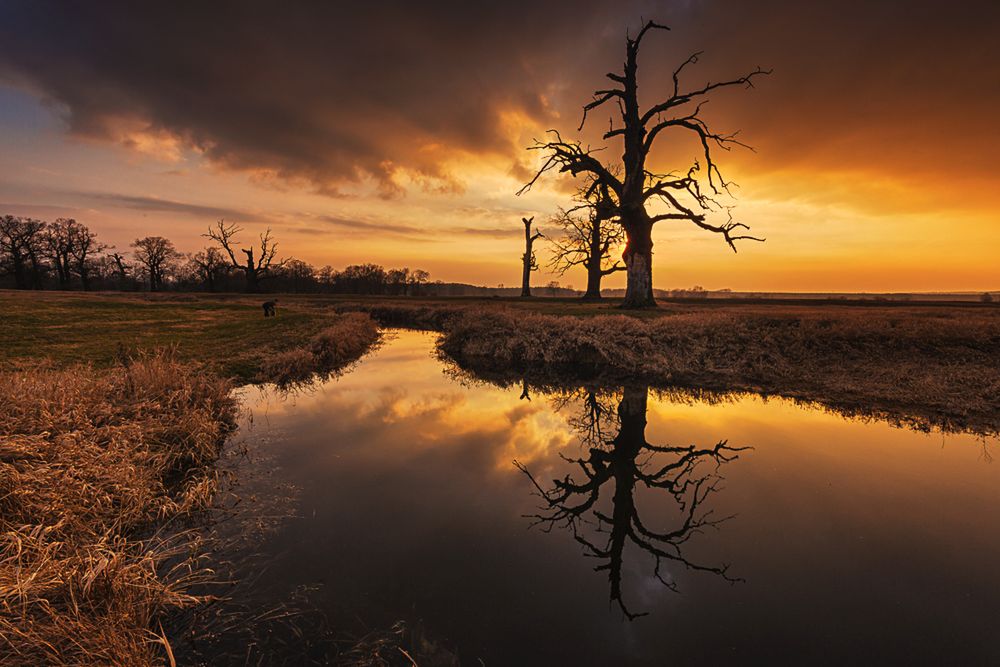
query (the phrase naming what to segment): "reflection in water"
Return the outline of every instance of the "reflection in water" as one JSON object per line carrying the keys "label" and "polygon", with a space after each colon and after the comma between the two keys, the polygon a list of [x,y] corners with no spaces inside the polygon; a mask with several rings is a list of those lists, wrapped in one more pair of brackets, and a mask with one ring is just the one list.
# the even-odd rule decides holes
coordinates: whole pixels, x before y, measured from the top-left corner
{"label": "reflection in water", "polygon": [[[590,450],[587,458],[570,459],[583,473],[553,480],[553,488],[543,488],[524,464],[514,462],[532,481],[545,503],[540,513],[533,516],[536,525],[543,525],[548,530],[557,525],[567,527],[589,556],[602,561],[594,570],[609,572],[610,598],[630,620],[647,614],[630,611],[622,596],[622,567],[626,544],[631,543],[653,558],[653,575],[666,587],[676,591],[676,583],[663,575],[664,562],[681,564],[687,569],[714,573],[731,582],[738,581],[728,574],[728,566],[713,566],[696,563],[684,556],[681,545],[707,527],[715,527],[729,517],[716,517],[705,505],[706,499],[717,490],[722,479],[718,471],[720,466],[737,458],[747,447],[732,447],[724,440],[709,448],[652,445],[646,439],[648,387],[624,387],[616,411],[593,390],[583,392],[582,407],[567,421],[577,429],[581,440]],[[635,497],[636,484],[662,491],[656,496],[671,499],[675,506],[675,524],[668,528],[647,526],[640,516]],[[614,484],[610,513],[600,506],[602,489],[612,480]],[[611,439],[604,438],[615,421],[618,433]],[[594,524],[596,518],[596,526],[588,532],[585,525]]]}
{"label": "reflection in water", "polygon": [[[249,451],[264,454],[260,479],[240,473],[242,496],[266,498],[282,485],[294,484],[296,516],[267,533],[258,549],[268,565],[245,574],[255,588],[248,609],[273,608],[301,589],[337,632],[391,628],[400,618],[422,627],[469,664],[506,665],[821,664],[1000,664],[1000,644],[991,640],[1000,611],[1000,533],[996,529],[1000,496],[1000,467],[983,463],[981,440],[966,434],[921,433],[869,421],[850,420],[814,407],[747,395],[720,402],[709,396],[637,388],[606,393],[578,381],[567,391],[534,376],[479,382],[441,367],[432,335],[403,331],[349,373],[301,394],[280,398],[269,392],[246,392],[256,428],[242,431]],[[540,501],[512,459],[522,462],[549,494]],[[527,529],[526,515],[535,516],[556,534]],[[746,580],[735,587],[711,571],[726,572]],[[618,603],[635,615],[648,611],[647,617],[627,623]],[[735,445],[753,444],[752,454],[719,442],[720,437]],[[654,576],[657,572],[681,591],[675,595]],[[699,531],[734,515],[717,530]],[[689,562],[709,571],[686,571]]]}

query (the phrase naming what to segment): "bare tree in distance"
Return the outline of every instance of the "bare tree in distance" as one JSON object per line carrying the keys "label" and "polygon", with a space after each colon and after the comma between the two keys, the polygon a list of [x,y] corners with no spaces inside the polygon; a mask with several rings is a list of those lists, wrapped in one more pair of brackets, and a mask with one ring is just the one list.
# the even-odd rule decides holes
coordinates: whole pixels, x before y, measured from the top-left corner
{"label": "bare tree in distance", "polygon": [[130,246],[135,249],[134,257],[145,269],[148,276],[151,291],[158,291],[162,288],[165,278],[173,263],[180,255],[170,240],[156,235],[135,240]]}
{"label": "bare tree in distance", "polygon": [[[719,89],[734,86],[752,87],[754,78],[771,73],[758,67],[746,75],[689,89],[682,87],[680,77],[686,67],[698,62],[700,52],[690,56],[674,70],[672,92],[662,101],[642,110],[638,98],[638,55],[642,40],[650,30],[670,30],[666,26],[648,20],[634,39],[626,35],[626,57],[621,73],[608,73],[612,86],[595,91],[592,101],[585,105],[579,131],[583,130],[588,113],[609,102],[617,103],[620,121],[616,128],[613,119],[603,139],[622,138],[621,178],[615,174],[615,167],[598,159],[594,154],[598,149],[583,146],[577,141],[565,141],[557,130],[550,130],[548,140],[535,142],[529,149],[541,151],[546,157],[537,173],[517,194],[527,192],[542,175],[551,170],[576,176],[585,175],[593,178],[591,188],[606,186],[615,203],[616,215],[628,239],[623,257],[628,272],[624,308],[655,307],[652,285],[652,230],[655,223],[670,220],[688,221],[705,230],[719,234],[734,251],[738,240],[764,241],[746,233],[750,227],[731,218],[730,208],[721,204],[716,197],[730,194],[731,183],[724,179],[715,160],[714,150],[730,151],[733,146],[750,147],[736,139],[737,133],[725,134],[712,130],[699,114],[710,93]],[[647,159],[658,137],[667,130],[682,131],[699,143],[705,163],[696,162],[684,172],[654,173],[647,166]],[[727,214],[725,221],[709,222],[709,213]],[[654,201],[664,206],[665,212],[651,212],[648,208]]]}
{"label": "bare tree in distance", "polygon": [[209,247],[190,256],[190,260],[196,269],[198,275],[208,291],[212,292],[216,291],[219,277],[228,270],[230,265],[219,249],[214,247]]}
{"label": "bare tree in distance", "polygon": [[117,252],[111,252],[108,256],[114,263],[117,276],[119,290],[124,290],[128,283],[128,272],[131,268],[125,260],[124,256]]}
{"label": "bare tree in distance", "polygon": [[14,275],[16,289],[41,289],[43,265],[42,258],[45,242],[44,233],[46,225],[43,221],[39,220],[8,215],[0,216],[0,260],[10,265],[9,271]]}
{"label": "bare tree in distance", "polygon": [[601,300],[601,282],[603,277],[619,271],[623,271],[627,268],[611,257],[611,249],[622,244],[625,239],[624,229],[614,219],[615,207],[605,184],[594,189],[585,188],[577,195],[578,204],[568,209],[561,209],[549,222],[563,230],[561,238],[550,239],[553,246],[553,256],[549,263],[554,273],[561,276],[575,266],[583,266],[587,272],[587,288],[582,300]]}
{"label": "bare tree in distance", "polygon": [[44,233],[47,257],[51,260],[56,272],[59,288],[60,290],[69,290],[72,272],[72,256],[77,237],[77,228],[79,224],[75,219],[59,218],[46,225]]}
{"label": "bare tree in distance", "polygon": [[533,245],[535,241],[543,236],[541,232],[537,231],[532,235],[531,228],[534,216],[530,218],[521,218],[525,228],[525,251],[522,257],[522,286],[521,297],[530,297],[530,278],[531,272],[537,270],[538,266],[536,257],[533,250]]}
{"label": "bare tree in distance", "polygon": [[85,225],[78,223],[74,231],[74,238],[70,252],[72,259],[73,269],[80,279],[83,290],[88,291],[91,286],[91,275],[97,261],[97,256],[107,250],[108,246],[98,241],[96,233],[92,231]]}
{"label": "bare tree in distance", "polygon": [[215,227],[211,227],[205,237],[216,241],[227,254],[233,267],[243,273],[246,280],[246,291],[252,293],[260,291],[260,281],[267,277],[273,269],[277,269],[283,265],[284,261],[275,261],[277,244],[271,237],[271,231],[269,227],[259,238],[260,242],[259,255],[255,255],[255,250],[254,246],[239,249],[245,256],[245,262],[238,261],[235,253],[236,235],[244,230],[232,223],[226,224],[223,220],[219,220]]}

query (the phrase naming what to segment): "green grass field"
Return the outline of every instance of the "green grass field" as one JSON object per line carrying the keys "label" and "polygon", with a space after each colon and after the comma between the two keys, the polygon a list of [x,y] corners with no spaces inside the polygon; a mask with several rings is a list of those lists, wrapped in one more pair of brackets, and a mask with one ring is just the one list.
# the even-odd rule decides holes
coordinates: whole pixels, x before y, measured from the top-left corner
{"label": "green grass field", "polygon": [[106,367],[122,354],[173,348],[179,359],[201,363],[223,376],[244,380],[251,378],[268,355],[300,345],[336,318],[330,310],[301,307],[280,308],[276,318],[263,318],[258,298],[224,297],[195,298],[182,295],[119,295],[0,291],[0,305],[5,315],[0,322],[0,364],[10,366],[44,359],[60,367],[82,362]]}

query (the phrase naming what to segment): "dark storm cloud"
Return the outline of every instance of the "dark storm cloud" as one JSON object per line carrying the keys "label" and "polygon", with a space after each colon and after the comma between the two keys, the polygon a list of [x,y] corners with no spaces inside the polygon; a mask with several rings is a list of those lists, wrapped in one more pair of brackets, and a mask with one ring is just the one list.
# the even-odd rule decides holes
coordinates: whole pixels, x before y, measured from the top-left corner
{"label": "dark storm cloud", "polygon": [[[621,61],[623,31],[646,15],[670,23],[675,31],[644,48],[640,74],[643,94],[652,96],[668,80],[673,65],[693,50],[708,50],[691,83],[725,74],[739,74],[759,64],[776,69],[755,94],[729,92],[705,110],[725,125],[744,128],[747,140],[761,149],[760,166],[776,167],[842,160],[861,168],[980,169],[993,165],[1000,72],[996,62],[997,4],[987,2],[867,1],[814,2],[713,0],[568,2],[520,1],[489,3],[121,3],[5,2],[0,9],[0,76],[39,91],[66,109],[73,133],[110,138],[121,119],[140,119],[184,138],[218,164],[236,169],[263,170],[335,194],[339,185],[367,176],[377,178],[386,194],[395,193],[394,171],[402,166],[436,189],[452,187],[463,175],[447,173],[442,160],[457,151],[500,156],[514,164],[524,154],[503,129],[503,114],[514,111],[542,126],[576,127],[580,105]],[[595,132],[606,119],[594,117]]]}

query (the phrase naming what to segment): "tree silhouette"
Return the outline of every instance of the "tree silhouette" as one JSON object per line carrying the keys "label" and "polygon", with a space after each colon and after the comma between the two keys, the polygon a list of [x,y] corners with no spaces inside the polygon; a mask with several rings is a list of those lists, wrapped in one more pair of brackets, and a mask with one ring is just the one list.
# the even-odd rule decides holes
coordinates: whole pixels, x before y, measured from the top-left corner
{"label": "tree silhouette", "polygon": [[91,286],[91,275],[98,260],[97,255],[109,249],[107,245],[98,241],[96,234],[85,225],[78,223],[74,231],[74,237],[70,252],[73,271],[79,276],[83,291],[89,290]]}
{"label": "tree silhouette", "polygon": [[59,288],[63,290],[69,290],[72,272],[72,255],[77,239],[79,223],[74,219],[60,218],[46,225],[44,234],[47,258],[51,260],[56,272]]}
{"label": "tree silhouette", "polygon": [[601,300],[601,282],[603,277],[626,268],[611,258],[611,248],[620,245],[624,240],[624,231],[614,218],[614,205],[606,185],[600,185],[595,188],[584,188],[577,196],[578,204],[568,209],[560,209],[558,214],[549,221],[563,230],[562,237],[552,239],[553,255],[549,265],[556,274],[561,276],[574,266],[583,266],[587,272],[587,286],[583,300]]}
{"label": "tree silhouette", "polygon": [[0,217],[0,253],[5,264],[10,263],[10,271],[14,276],[16,289],[38,289],[42,288],[43,258],[46,223],[40,220],[5,215]]}
{"label": "tree silhouette", "polygon": [[238,249],[245,255],[245,262],[237,260],[235,247],[237,242],[234,237],[244,230],[234,224],[226,224],[223,220],[219,220],[215,227],[209,228],[208,233],[201,235],[217,242],[227,254],[234,269],[241,271],[244,275],[246,283],[246,291],[253,293],[260,291],[260,282],[269,275],[272,270],[280,267],[285,263],[281,261],[275,262],[277,244],[271,237],[271,231],[269,227],[259,238],[260,242],[259,255],[255,255],[254,247]]}
{"label": "tree silhouette", "polygon": [[[570,421],[589,450],[586,458],[568,459],[583,472],[580,481],[570,475],[554,480],[551,488],[543,488],[525,466],[515,461],[515,465],[529,477],[543,501],[539,514],[531,516],[534,525],[542,525],[547,532],[556,527],[568,527],[586,555],[601,561],[594,571],[607,571],[610,585],[610,598],[630,620],[646,614],[631,611],[622,596],[622,570],[626,545],[632,544],[653,558],[654,575],[665,587],[677,591],[676,583],[664,576],[663,567],[671,562],[690,570],[714,573],[731,582],[739,581],[728,574],[728,566],[702,565],[684,556],[682,547],[686,541],[706,528],[717,526],[729,517],[714,517],[712,511],[705,508],[706,499],[718,489],[722,478],[718,473],[718,467],[737,458],[739,453],[748,448],[730,447],[725,440],[710,448],[663,446],[648,444],[645,436],[648,387],[625,387],[613,421],[609,421],[612,407],[594,391],[586,391],[582,410]],[[642,520],[635,499],[636,485],[663,491],[675,502],[677,524],[669,528],[653,528]],[[605,485],[614,482],[609,512],[600,501]],[[617,426],[618,431],[612,440],[603,435]]]}
{"label": "tree silhouette", "polygon": [[180,255],[171,241],[163,237],[157,236],[151,236],[136,240],[130,245],[135,249],[134,257],[145,269],[148,276],[151,291],[158,291],[163,287],[166,275],[172,267],[173,263]]}
{"label": "tree silhouette", "polygon": [[[712,130],[699,114],[709,94],[719,89],[734,86],[751,86],[754,78],[770,73],[760,68],[740,77],[691,89],[682,89],[680,76],[685,67],[697,62],[700,52],[692,55],[673,71],[673,91],[665,100],[643,110],[638,99],[638,54],[642,40],[650,30],[670,30],[666,27],[649,20],[634,39],[626,36],[626,57],[622,72],[605,75],[612,81],[611,87],[595,91],[592,101],[585,105],[579,131],[583,129],[588,113],[609,102],[617,103],[621,123],[616,127],[613,122],[603,137],[607,140],[620,137],[624,145],[619,177],[616,173],[618,166],[603,163],[594,155],[596,151],[577,142],[564,140],[558,131],[550,129],[548,141],[537,141],[529,149],[541,151],[546,156],[537,173],[518,193],[527,192],[541,176],[552,169],[575,176],[586,175],[592,179],[591,188],[606,187],[615,203],[615,213],[628,238],[623,256],[627,271],[627,285],[624,307],[639,308],[655,305],[652,287],[652,228],[656,222],[671,220],[686,220],[705,230],[720,234],[734,251],[738,240],[764,240],[744,233],[749,227],[732,219],[729,207],[722,205],[715,197],[728,193],[731,184],[724,179],[715,160],[713,150],[729,150],[734,146],[748,147],[736,138],[736,133],[724,134]],[[699,141],[705,164],[695,162],[686,172],[654,173],[647,167],[647,159],[657,139],[667,130],[683,131]],[[709,222],[708,213],[726,211],[727,221]],[[655,201],[666,207],[665,212],[651,212],[647,209]]]}
{"label": "tree silhouette", "polygon": [[124,290],[128,284],[128,273],[132,268],[125,260],[124,256],[117,252],[111,252],[108,257],[113,261],[119,290]]}
{"label": "tree silhouette", "polygon": [[532,235],[531,228],[534,217],[529,218],[521,218],[525,228],[525,251],[522,257],[522,286],[521,297],[530,297],[530,274],[538,268],[537,261],[533,249],[533,245],[536,240],[542,236],[541,232],[537,231]]}
{"label": "tree silhouette", "polygon": [[209,247],[190,256],[190,260],[194,267],[199,278],[209,292],[213,292],[217,289],[220,276],[224,275],[230,266],[220,250],[215,247]]}

